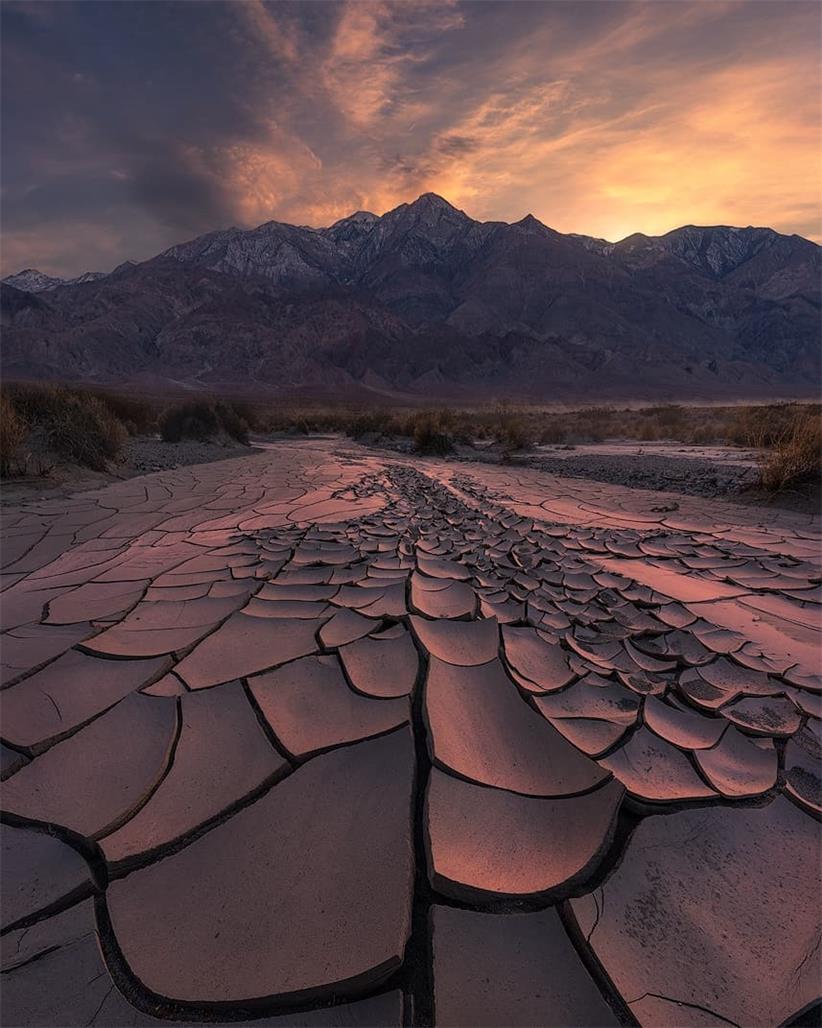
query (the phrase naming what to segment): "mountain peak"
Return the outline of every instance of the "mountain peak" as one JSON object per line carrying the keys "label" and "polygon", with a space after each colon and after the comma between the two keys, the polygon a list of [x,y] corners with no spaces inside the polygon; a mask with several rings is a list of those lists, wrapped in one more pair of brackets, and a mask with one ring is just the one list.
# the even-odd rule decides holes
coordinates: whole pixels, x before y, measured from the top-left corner
{"label": "mountain peak", "polygon": [[335,222],[330,227],[320,230],[321,234],[340,244],[348,244],[357,242],[369,234],[374,225],[379,221],[379,217],[371,212],[359,210]]}
{"label": "mountain peak", "polygon": [[530,213],[515,223],[516,227],[522,228],[528,232],[548,232],[547,227],[532,214]]}
{"label": "mountain peak", "polygon": [[427,192],[422,194],[408,206],[412,208],[439,209],[462,214],[463,212],[458,209],[438,194],[431,192]]}
{"label": "mountain peak", "polygon": [[35,268],[26,268],[15,274],[6,277],[1,281],[16,288],[29,292],[39,292],[51,289],[63,284],[64,280],[58,277],[48,275]]}
{"label": "mountain peak", "polygon": [[335,229],[341,226],[357,224],[360,225],[370,225],[379,220],[378,216],[369,211],[359,210],[334,222],[329,229]]}

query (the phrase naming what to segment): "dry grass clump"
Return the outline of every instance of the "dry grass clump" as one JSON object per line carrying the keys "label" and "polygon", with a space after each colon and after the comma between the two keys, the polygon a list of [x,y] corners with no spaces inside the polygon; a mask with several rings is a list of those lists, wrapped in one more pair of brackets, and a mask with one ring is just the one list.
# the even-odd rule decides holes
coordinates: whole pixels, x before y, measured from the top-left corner
{"label": "dry grass clump", "polygon": [[184,439],[203,441],[214,439],[224,435],[244,445],[249,443],[249,425],[232,403],[222,401],[192,400],[168,408],[159,418],[159,427],[161,438],[167,442],[178,442]]}
{"label": "dry grass clump", "polygon": [[415,451],[421,455],[438,456],[446,456],[454,451],[453,418],[449,411],[439,411],[437,412],[425,412],[416,416],[412,419],[413,425],[413,439]]}
{"label": "dry grass clump", "polygon": [[4,477],[20,473],[20,450],[26,434],[26,424],[7,395],[0,395],[0,474]]}
{"label": "dry grass clump", "polygon": [[563,444],[567,441],[568,435],[567,428],[562,425],[559,419],[554,418],[548,420],[547,424],[542,427],[538,438],[541,445],[558,445]]}
{"label": "dry grass clump", "polygon": [[386,411],[379,409],[374,409],[356,413],[349,419],[341,419],[344,426],[344,430],[351,438],[358,439],[368,435],[384,435],[388,433],[392,423],[391,415]]}
{"label": "dry grass clump", "polygon": [[762,465],[761,474],[761,485],[769,491],[776,492],[819,481],[822,470],[822,414],[817,412],[796,415],[777,441],[772,451]]}
{"label": "dry grass clump", "polygon": [[777,446],[792,429],[798,413],[797,406],[792,404],[741,407],[732,411],[725,430],[725,437],[727,442],[746,447],[757,448],[767,448]]}
{"label": "dry grass clump", "polygon": [[492,431],[495,439],[507,453],[528,449],[532,445],[533,439],[524,419],[506,405],[498,405]]}
{"label": "dry grass clump", "polygon": [[[54,454],[57,459],[99,471],[105,470],[109,462],[117,457],[126,437],[125,427],[112,413],[109,407],[96,396],[84,390],[71,389],[59,386],[15,383],[4,387],[6,402],[26,428],[25,442],[34,442],[35,448]],[[22,473],[26,469],[30,456],[22,456]],[[20,438],[17,443],[18,452],[25,440]],[[9,416],[9,425],[15,424]],[[19,427],[14,431],[19,435]]]}
{"label": "dry grass clump", "polygon": [[108,408],[111,414],[121,422],[129,435],[134,436],[155,432],[157,424],[157,411],[154,405],[147,400],[133,396],[128,396],[102,389],[85,390],[98,399],[104,406]]}

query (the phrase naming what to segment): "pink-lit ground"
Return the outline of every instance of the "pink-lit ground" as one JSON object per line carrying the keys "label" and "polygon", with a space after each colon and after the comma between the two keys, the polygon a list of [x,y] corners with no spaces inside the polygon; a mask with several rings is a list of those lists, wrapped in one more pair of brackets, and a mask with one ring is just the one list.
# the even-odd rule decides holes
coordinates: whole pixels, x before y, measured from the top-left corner
{"label": "pink-lit ground", "polygon": [[134,1025],[249,1021],[263,1025],[606,1025],[771,1025],[787,1021],[816,1001],[820,848],[820,524],[813,516],[676,497],[585,481],[561,479],[538,471],[378,456],[342,441],[271,444],[262,454],[137,478],[93,492],[6,509],[3,521],[3,1024]]}

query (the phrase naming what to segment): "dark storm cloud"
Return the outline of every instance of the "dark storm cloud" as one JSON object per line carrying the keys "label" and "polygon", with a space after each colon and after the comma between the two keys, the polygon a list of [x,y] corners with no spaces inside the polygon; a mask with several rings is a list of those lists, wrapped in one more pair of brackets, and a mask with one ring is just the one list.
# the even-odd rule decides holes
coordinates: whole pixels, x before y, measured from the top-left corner
{"label": "dark storm cloud", "polygon": [[2,196],[4,273],[28,264],[65,275],[149,256],[184,238],[230,224],[251,225],[273,218],[320,225],[361,207],[381,212],[426,190],[438,191],[476,217],[515,220],[530,211],[560,230],[614,237],[636,230],[659,232],[685,222],[756,223],[818,235],[818,10],[815,3],[427,2],[275,3],[103,2],[8,2],[2,6],[3,85]]}

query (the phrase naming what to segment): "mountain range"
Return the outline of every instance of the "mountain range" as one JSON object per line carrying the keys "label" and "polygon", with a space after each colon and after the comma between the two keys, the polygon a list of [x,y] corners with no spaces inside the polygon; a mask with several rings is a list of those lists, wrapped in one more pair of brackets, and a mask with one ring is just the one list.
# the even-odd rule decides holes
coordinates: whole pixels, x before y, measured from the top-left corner
{"label": "mountain range", "polygon": [[815,394],[820,374],[820,246],[806,239],[765,228],[683,227],[657,237],[635,234],[617,243],[553,230],[530,215],[513,224],[477,221],[430,192],[379,217],[361,210],[322,230],[272,221],[250,230],[233,228],[202,235],[140,263],[126,262],[109,274],[89,273],[66,282],[30,269],[4,279],[0,291],[3,330],[2,373],[7,377],[105,382],[183,383],[208,389],[359,392],[464,398],[506,397],[535,400],[602,398],[745,398]]}

